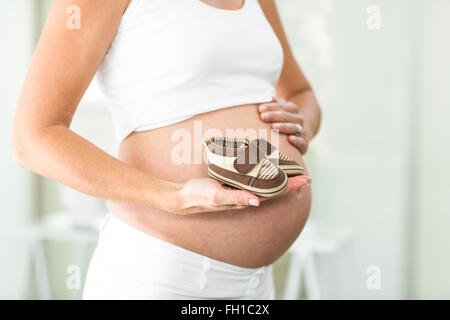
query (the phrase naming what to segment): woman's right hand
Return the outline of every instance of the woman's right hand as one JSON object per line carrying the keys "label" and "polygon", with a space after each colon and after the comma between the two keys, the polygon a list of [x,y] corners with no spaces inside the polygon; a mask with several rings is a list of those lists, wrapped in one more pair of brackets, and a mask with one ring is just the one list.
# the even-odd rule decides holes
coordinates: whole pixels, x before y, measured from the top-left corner
{"label": "woman's right hand", "polygon": [[[250,192],[231,188],[223,185],[214,179],[209,178],[189,179],[177,193],[177,199],[169,210],[171,213],[183,215],[194,213],[211,212],[240,209],[246,208],[252,206],[257,207],[263,201],[270,200],[267,198],[261,198]],[[289,178],[288,186],[283,195],[294,190],[298,190],[302,187],[311,183],[311,178],[307,176],[298,176]]]}

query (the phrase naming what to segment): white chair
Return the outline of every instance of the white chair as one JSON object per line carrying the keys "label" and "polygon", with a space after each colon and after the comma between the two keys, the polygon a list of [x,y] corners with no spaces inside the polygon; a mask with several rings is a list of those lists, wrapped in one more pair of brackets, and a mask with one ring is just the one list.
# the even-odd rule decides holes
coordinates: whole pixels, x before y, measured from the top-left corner
{"label": "white chair", "polygon": [[[344,249],[351,241],[353,234],[351,228],[331,226],[321,226],[316,224],[312,221],[308,221],[301,235],[294,243],[289,250],[290,256],[290,263],[285,285],[284,299],[289,300],[298,299],[300,291],[302,288],[302,278],[304,278],[304,289],[307,299],[316,300],[326,298],[322,288],[320,278],[316,264],[316,258],[321,255],[333,256],[337,259],[336,268],[333,268],[341,275],[348,273],[342,268],[344,264],[351,266],[350,261],[344,260]],[[329,275],[334,270],[325,270]],[[348,260],[352,260],[351,256]],[[325,269],[330,268],[325,266]]]}
{"label": "white chair", "polygon": [[11,226],[0,230],[0,236],[5,237],[10,240],[16,240],[25,241],[26,245],[23,258],[26,269],[24,276],[20,280],[20,290],[22,298],[27,298],[33,279],[36,281],[38,298],[46,300],[52,299],[51,282],[47,261],[45,246],[45,241],[52,241],[74,243],[89,245],[97,243],[97,233],[99,221],[93,221],[92,228],[83,228],[77,227],[74,223],[73,218],[68,212],[60,212],[48,215],[43,220],[38,223],[29,225]]}

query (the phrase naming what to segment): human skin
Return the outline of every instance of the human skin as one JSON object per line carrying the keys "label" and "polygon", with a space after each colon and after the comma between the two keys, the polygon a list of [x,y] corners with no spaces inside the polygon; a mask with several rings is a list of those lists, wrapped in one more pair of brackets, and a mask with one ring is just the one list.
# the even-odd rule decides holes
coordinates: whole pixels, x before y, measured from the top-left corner
{"label": "human skin", "polygon": [[[246,267],[256,267],[272,263],[284,252],[300,233],[307,218],[310,206],[310,179],[306,177],[290,178],[287,193],[276,199],[264,201],[249,192],[226,188],[206,176],[205,164],[176,165],[168,160],[173,143],[170,138],[172,131],[182,128],[191,132],[195,120],[202,121],[204,128],[228,129],[238,127],[244,129],[272,129],[270,121],[262,119],[259,106],[250,104],[203,114],[174,125],[149,131],[131,134],[120,146],[118,158],[112,157],[69,129],[78,104],[115,36],[121,17],[129,4],[128,0],[105,1],[101,0],[60,0],[54,2],[34,56],[18,105],[14,122],[13,139],[14,155],[18,164],[89,195],[108,200],[108,205],[112,213],[136,228],[187,249],[227,262]],[[320,112],[310,87],[292,56],[283,32],[272,0],[262,0],[261,5],[285,49],[285,64],[277,88],[277,97],[295,104],[298,111],[285,109],[285,104],[272,105],[278,122],[289,123],[301,122],[305,130],[299,140],[308,141],[318,131]],[[66,27],[66,8],[74,4],[79,6],[83,14],[81,30],[71,30]],[[303,165],[300,150],[287,135],[280,135],[280,149]],[[211,1],[212,5],[225,8],[236,1]],[[299,114],[295,120],[287,114]]]}

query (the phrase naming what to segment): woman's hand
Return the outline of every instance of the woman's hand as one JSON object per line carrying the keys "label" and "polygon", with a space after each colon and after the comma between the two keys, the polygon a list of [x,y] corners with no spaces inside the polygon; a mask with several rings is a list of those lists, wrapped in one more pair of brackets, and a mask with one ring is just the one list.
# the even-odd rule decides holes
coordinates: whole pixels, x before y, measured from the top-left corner
{"label": "woman's hand", "polygon": [[[262,121],[272,123],[272,129],[279,130],[280,133],[288,135],[289,142],[295,146],[299,150],[301,154],[306,154],[308,147],[310,134],[307,126],[304,122],[303,116],[299,114],[298,106],[295,103],[286,101],[285,99],[274,98],[271,103],[265,103],[260,105],[258,110],[259,110]],[[302,131],[300,135],[298,133],[298,125],[302,126]]]}
{"label": "woman's hand", "polygon": [[[260,198],[250,192],[242,190],[234,189],[224,186],[216,180],[209,178],[202,178],[198,179],[192,179],[186,182],[177,193],[176,199],[169,210],[171,213],[183,215],[194,213],[222,211],[228,210],[241,209],[253,206],[257,207],[263,201],[269,200],[266,198]],[[287,188],[283,195],[294,190],[298,190],[302,187],[311,183],[311,178],[307,176],[298,176],[289,179]]]}

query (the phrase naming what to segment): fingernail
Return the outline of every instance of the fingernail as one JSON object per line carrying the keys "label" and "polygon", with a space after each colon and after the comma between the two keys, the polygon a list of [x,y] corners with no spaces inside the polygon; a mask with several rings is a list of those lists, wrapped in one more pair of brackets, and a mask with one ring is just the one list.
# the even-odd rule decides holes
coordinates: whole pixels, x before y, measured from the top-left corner
{"label": "fingernail", "polygon": [[266,105],[262,104],[264,105],[260,105],[259,109],[261,113],[262,112],[266,110]]}
{"label": "fingernail", "polygon": [[255,206],[259,206],[259,201],[255,199],[249,199],[248,203],[250,204],[248,205]]}
{"label": "fingernail", "polygon": [[280,123],[274,123],[273,125],[272,123],[272,128],[279,129],[281,125]]}
{"label": "fingernail", "polygon": [[300,188],[306,185],[308,185],[308,182],[305,180],[299,179],[294,186],[296,187],[294,188]]}
{"label": "fingernail", "polygon": [[308,176],[302,176],[301,178],[307,182],[309,184],[313,183],[312,182],[312,179]]}
{"label": "fingernail", "polygon": [[268,113],[265,112],[261,114],[261,116],[264,120],[265,119],[268,117]]}

